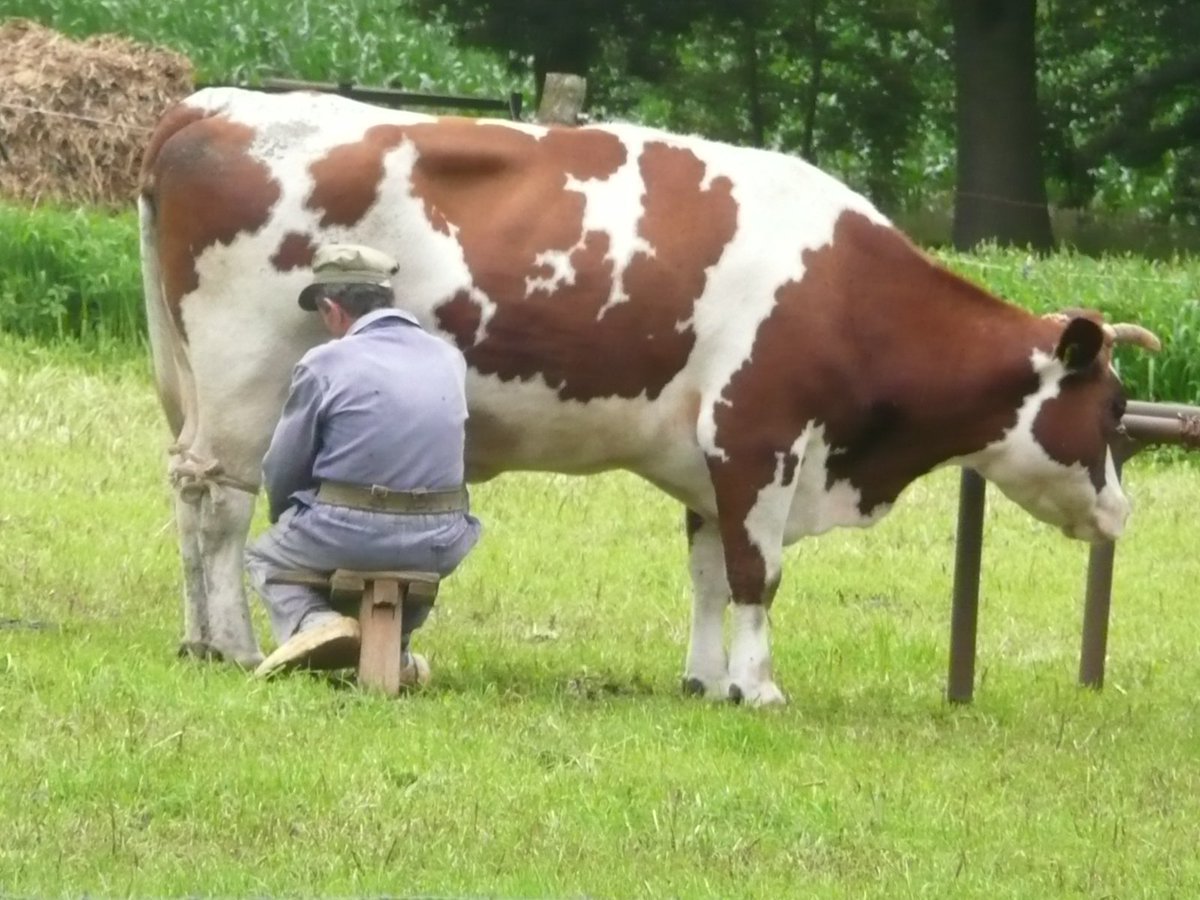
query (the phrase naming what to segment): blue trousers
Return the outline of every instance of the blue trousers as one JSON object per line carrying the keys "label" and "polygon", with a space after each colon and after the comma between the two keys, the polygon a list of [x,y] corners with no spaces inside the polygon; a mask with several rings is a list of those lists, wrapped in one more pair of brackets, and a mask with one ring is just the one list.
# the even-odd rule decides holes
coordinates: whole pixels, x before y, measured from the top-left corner
{"label": "blue trousers", "polygon": [[[420,515],[397,514],[335,506],[318,502],[312,506],[292,505],[269,530],[246,548],[245,563],[248,576],[268,611],[274,636],[278,644],[333,614],[326,592],[309,586],[267,583],[270,577],[287,571],[304,570],[327,574],[338,568],[366,570],[414,570],[432,572],[444,577],[451,573],[480,539],[481,523],[467,512]],[[430,606],[420,608],[405,606],[404,646],[407,650],[410,634],[424,622]]]}

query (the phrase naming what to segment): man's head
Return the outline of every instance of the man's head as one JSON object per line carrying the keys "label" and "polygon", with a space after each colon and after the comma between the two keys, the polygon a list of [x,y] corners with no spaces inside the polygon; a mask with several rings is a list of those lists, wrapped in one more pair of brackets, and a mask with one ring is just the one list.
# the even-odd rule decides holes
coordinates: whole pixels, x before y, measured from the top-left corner
{"label": "man's head", "polygon": [[319,312],[328,331],[337,338],[343,336],[358,318],[373,310],[391,306],[394,298],[390,277],[399,269],[397,263],[385,253],[366,246],[343,244],[328,244],[316,249],[313,260],[313,282],[301,292],[298,302],[302,309]]}

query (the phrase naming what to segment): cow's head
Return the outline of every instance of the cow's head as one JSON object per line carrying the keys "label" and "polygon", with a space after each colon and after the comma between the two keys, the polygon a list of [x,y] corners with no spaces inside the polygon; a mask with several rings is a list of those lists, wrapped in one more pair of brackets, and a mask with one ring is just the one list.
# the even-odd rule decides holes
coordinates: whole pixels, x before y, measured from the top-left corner
{"label": "cow's head", "polygon": [[1029,359],[1039,387],[1024,397],[1014,426],[976,458],[976,467],[1014,501],[1041,520],[1060,527],[1067,536],[1088,541],[1117,538],[1121,533],[1131,508],[1118,480],[1113,454],[1122,450],[1123,434],[1120,428],[1126,400],[1124,390],[1111,365],[1113,345],[1128,342],[1156,352],[1160,341],[1149,331],[1137,325],[1105,323],[1097,313],[1074,314],[1057,314],[1045,317],[1060,330],[1053,349],[1033,349]]}

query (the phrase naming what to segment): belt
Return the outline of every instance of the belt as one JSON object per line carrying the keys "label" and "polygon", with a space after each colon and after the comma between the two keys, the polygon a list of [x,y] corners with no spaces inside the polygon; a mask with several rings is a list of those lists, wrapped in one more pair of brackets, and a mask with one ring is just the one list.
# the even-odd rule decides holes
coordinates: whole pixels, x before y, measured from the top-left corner
{"label": "belt", "polygon": [[448,490],[430,491],[397,491],[378,485],[362,485],[331,481],[322,481],[317,492],[317,501],[331,505],[398,514],[430,514],[456,512],[465,512],[468,508],[468,495],[466,486]]}

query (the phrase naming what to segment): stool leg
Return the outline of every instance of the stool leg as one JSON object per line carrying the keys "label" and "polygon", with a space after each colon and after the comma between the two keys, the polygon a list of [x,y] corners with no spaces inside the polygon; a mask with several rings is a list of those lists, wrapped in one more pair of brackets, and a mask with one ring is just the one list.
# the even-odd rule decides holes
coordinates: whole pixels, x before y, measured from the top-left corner
{"label": "stool leg", "polygon": [[394,580],[382,579],[368,582],[364,589],[359,619],[362,635],[358,677],[361,686],[381,690],[392,696],[399,695],[401,667],[401,643],[403,611],[403,599],[399,584]]}

